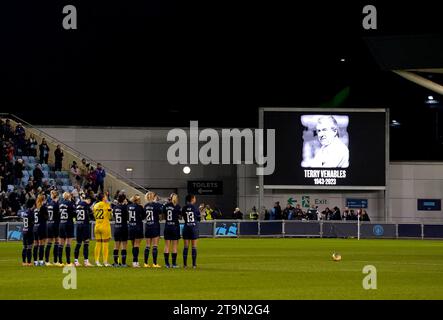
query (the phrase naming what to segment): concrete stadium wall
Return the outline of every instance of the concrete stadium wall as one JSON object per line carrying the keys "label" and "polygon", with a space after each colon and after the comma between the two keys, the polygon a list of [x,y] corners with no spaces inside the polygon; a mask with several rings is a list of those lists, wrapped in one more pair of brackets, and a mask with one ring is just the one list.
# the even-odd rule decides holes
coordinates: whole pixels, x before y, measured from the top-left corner
{"label": "concrete stadium wall", "polygon": [[[167,160],[167,151],[171,144],[166,139],[169,128],[94,128],[72,127],[38,127],[69,146],[94,159],[120,174],[149,189],[154,190],[164,197],[176,191],[183,200],[187,192],[187,180],[223,180],[224,195],[220,196],[199,196],[197,201],[220,206],[224,214],[230,216],[233,209],[236,205],[237,189],[236,166],[224,165],[214,165],[202,166],[190,165],[192,171],[188,176],[183,173],[183,165],[170,165]],[[125,172],[128,167],[133,168],[133,172]]]}

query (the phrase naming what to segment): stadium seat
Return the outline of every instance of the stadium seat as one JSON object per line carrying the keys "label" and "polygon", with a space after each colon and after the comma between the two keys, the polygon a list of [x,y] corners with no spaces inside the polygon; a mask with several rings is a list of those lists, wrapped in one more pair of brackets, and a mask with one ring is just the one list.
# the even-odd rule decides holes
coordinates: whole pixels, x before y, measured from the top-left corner
{"label": "stadium seat", "polygon": [[29,162],[32,163],[36,163],[36,161],[35,157],[31,156],[29,156],[28,159]]}
{"label": "stadium seat", "polygon": [[43,171],[43,174],[45,178],[49,178],[49,171]]}
{"label": "stadium seat", "polygon": [[49,171],[50,169],[48,165],[49,164],[42,164],[42,170],[45,171]]}
{"label": "stadium seat", "polygon": [[24,156],[20,157],[25,161],[25,163],[29,161],[29,160],[28,156]]}
{"label": "stadium seat", "polygon": [[29,176],[29,172],[26,170],[24,170],[22,171],[23,175],[24,178],[28,178]]}

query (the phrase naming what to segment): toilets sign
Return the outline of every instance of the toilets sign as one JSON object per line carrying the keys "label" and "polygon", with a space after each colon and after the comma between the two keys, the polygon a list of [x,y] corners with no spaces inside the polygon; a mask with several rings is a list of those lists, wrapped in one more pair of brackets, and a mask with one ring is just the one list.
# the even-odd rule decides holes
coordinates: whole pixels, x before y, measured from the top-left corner
{"label": "toilets sign", "polygon": [[223,193],[223,182],[221,181],[188,181],[188,193],[198,195],[222,195]]}

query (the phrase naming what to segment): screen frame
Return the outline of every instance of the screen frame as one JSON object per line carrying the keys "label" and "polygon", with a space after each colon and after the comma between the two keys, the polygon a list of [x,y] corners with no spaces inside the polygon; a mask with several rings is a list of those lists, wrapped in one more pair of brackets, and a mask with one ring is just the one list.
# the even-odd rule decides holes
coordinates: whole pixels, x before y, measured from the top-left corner
{"label": "screen frame", "polygon": [[264,124],[265,112],[325,112],[332,113],[337,112],[360,113],[366,113],[373,112],[385,114],[385,185],[379,186],[324,186],[302,185],[264,185],[264,176],[259,176],[259,189],[262,190],[266,189],[269,190],[275,189],[282,190],[358,190],[387,191],[389,176],[388,174],[389,170],[389,108],[305,108],[280,108],[282,107],[275,108],[263,107],[259,109],[259,129],[265,129]]}

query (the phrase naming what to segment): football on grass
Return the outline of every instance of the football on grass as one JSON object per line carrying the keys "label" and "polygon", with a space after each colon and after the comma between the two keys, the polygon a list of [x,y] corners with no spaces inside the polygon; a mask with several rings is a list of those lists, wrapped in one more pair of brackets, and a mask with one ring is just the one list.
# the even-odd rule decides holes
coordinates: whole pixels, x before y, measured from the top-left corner
{"label": "football on grass", "polygon": [[335,253],[335,251],[332,255],[332,259],[335,261],[340,261],[342,258],[340,254],[339,253]]}

